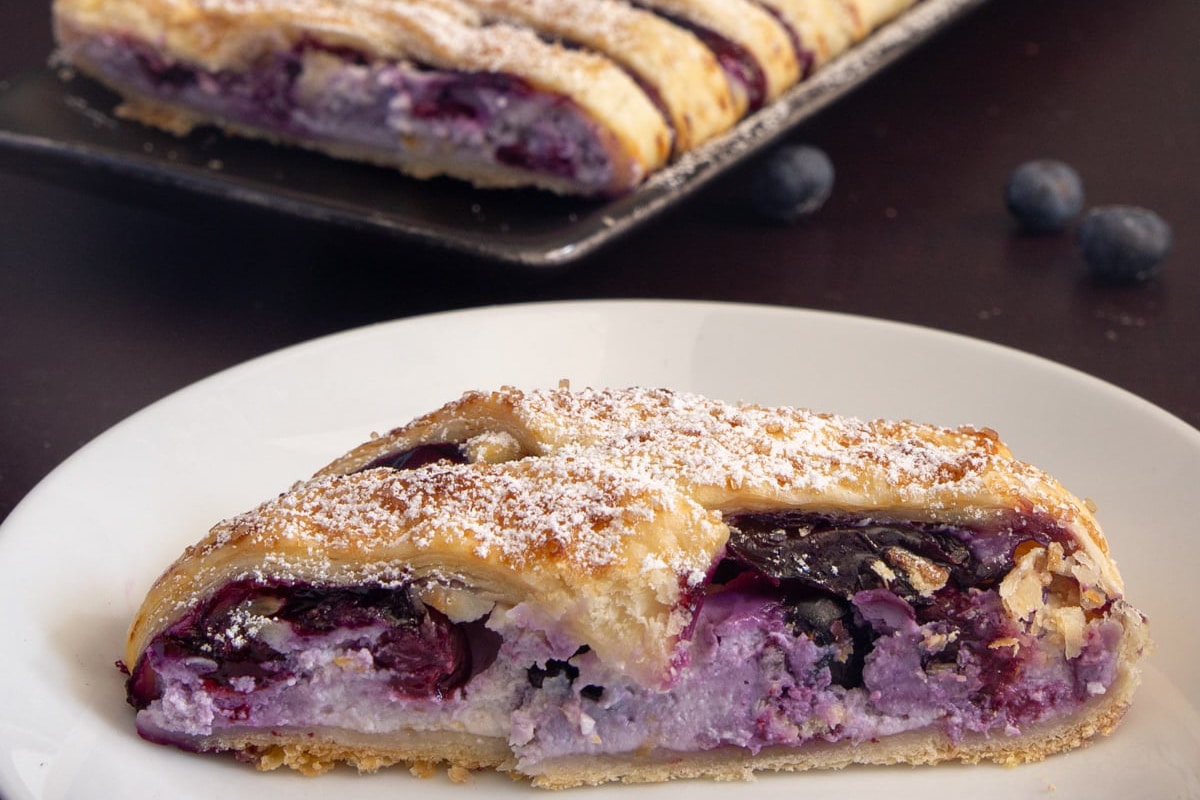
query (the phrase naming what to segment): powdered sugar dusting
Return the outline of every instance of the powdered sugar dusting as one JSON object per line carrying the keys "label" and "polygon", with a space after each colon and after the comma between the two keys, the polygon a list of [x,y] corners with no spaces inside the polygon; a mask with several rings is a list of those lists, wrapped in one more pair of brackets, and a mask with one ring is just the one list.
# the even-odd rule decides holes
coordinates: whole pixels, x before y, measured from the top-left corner
{"label": "powdered sugar dusting", "polygon": [[[782,491],[824,492],[841,487],[913,498],[943,491],[961,495],[985,492],[987,475],[1002,461],[1021,470],[992,432],[964,428],[952,429],[883,420],[865,421],[791,408],[772,408],[749,404],[729,404],[696,395],[656,389],[586,390],[581,392],[555,391],[511,394],[517,414],[582,458],[590,453],[627,466],[639,474],[658,480],[674,481],[686,487],[719,487],[734,492],[772,487]],[[1031,481],[1041,476],[1030,470]]]}
{"label": "powdered sugar dusting", "polygon": [[[587,460],[551,458],[528,462],[512,462],[494,467],[482,463],[452,467],[439,465],[401,472],[385,468],[315,480],[233,521],[214,540],[214,544],[247,537],[284,545],[287,552],[306,556],[360,554],[406,545],[419,552],[448,545],[470,551],[474,558],[518,569],[534,564],[592,573],[620,560],[627,539],[662,512],[672,488],[632,478]],[[673,563],[673,569],[696,568],[693,564]]]}

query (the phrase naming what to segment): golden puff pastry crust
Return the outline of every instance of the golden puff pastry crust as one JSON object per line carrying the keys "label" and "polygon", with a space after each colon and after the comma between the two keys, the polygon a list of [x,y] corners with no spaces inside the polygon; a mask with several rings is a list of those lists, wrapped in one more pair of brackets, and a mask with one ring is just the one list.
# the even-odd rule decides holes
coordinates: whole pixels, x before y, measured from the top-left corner
{"label": "golden puff pastry crust", "polygon": [[751,0],[642,0],[643,5],[694,28],[700,35],[709,37],[727,70],[743,112],[756,110],[776,98],[801,78],[801,68],[795,47],[786,27],[766,9]]}
{"label": "golden puff pastry crust", "polygon": [[725,402],[662,389],[562,389],[473,392],[349,452],[285,493],[217,526],[157,580],[132,626],[124,659],[140,732],[149,739],[199,750],[234,751],[268,769],[285,765],[313,774],[344,761],[367,771],[402,762],[423,774],[436,762],[460,771],[494,766],[553,788],[613,781],[654,781],[685,777],[746,778],[757,770],[798,770],[872,764],[1035,760],[1082,745],[1117,726],[1140,680],[1138,661],[1150,646],[1145,619],[1129,603],[1093,511],[1048,475],[1016,459],[992,430],[883,420],[861,421],[797,409]]}
{"label": "golden puff pastry crust", "polygon": [[916,0],[763,0],[764,4],[794,31],[802,50],[812,58],[810,69],[817,69],[863,39],[872,31],[914,5]]}
{"label": "golden puff pastry crust", "polygon": [[383,454],[432,441],[464,441],[501,434],[514,450],[500,457],[582,451],[603,452],[605,461],[671,481],[706,507],[727,512],[798,506],[821,512],[873,514],[951,523],[982,522],[1037,510],[1069,529],[1077,547],[1095,560],[1107,590],[1120,593],[1123,586],[1094,516],[1087,506],[1041,470],[1015,459],[993,430],[962,427],[952,429],[904,421],[883,420],[861,421],[799,409],[728,403],[662,390],[524,392],[516,388],[491,392],[473,392],[424,417],[366,443],[324,468],[322,474],[353,471]]}
{"label": "golden puff pastry crust", "polygon": [[532,28],[540,34],[600,52],[629,71],[664,108],[675,135],[675,154],[683,153],[730,129],[739,118],[731,87],[715,56],[694,34],[652,13],[621,0],[466,0],[486,16]]}
{"label": "golden puff pastry crust", "polygon": [[554,626],[594,649],[603,660],[647,683],[668,681],[676,641],[689,620],[680,595],[703,581],[726,536],[718,516],[683,496],[595,465],[552,460],[434,472],[380,469],[314,480],[216,528],[158,581],[132,629],[126,653],[127,663],[134,663],[148,641],[194,601],[226,583],[252,575],[269,563],[274,578],[331,586],[413,581],[423,602],[454,618],[474,619],[498,603],[509,607],[524,602],[543,626]]}

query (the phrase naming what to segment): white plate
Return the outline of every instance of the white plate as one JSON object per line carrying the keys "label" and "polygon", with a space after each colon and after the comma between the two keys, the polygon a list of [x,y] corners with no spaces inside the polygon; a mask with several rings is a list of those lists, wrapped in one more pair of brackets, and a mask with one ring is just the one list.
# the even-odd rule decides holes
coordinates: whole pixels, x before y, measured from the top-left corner
{"label": "white plate", "polygon": [[[467,790],[440,777],[421,782],[400,769],[362,777],[343,769],[316,780],[284,772],[264,775],[226,758],[186,754],[137,739],[114,661],[120,656],[125,628],[153,578],[212,523],[268,497],[377,430],[398,424],[471,388],[552,386],[565,377],[577,385],[662,385],[733,399],[800,405],[852,415],[905,417],[946,424],[970,423],[997,428],[1019,456],[1047,468],[1074,490],[1095,499],[1133,600],[1149,615],[1158,645],[1135,705],[1116,734],[1084,750],[1016,769],[990,767],[870,768],[827,774],[767,776],[754,785],[695,782],[686,789],[696,799],[844,796],[1018,798],[1034,797],[1200,797],[1200,655],[1191,594],[1200,553],[1194,509],[1200,481],[1200,432],[1122,390],[1052,363],[992,345],[920,328],[830,314],[738,305],[649,302],[596,302],[506,307],[431,316],[361,329],[294,347],[219,374],[153,405],[101,436],[57,469],[12,514],[0,531],[0,789],[6,799],[40,798],[382,798],[415,791],[428,798],[459,798]],[[674,797],[679,786],[603,787],[566,794],[592,799]],[[535,795],[534,789],[484,774],[473,782],[493,796]]]}

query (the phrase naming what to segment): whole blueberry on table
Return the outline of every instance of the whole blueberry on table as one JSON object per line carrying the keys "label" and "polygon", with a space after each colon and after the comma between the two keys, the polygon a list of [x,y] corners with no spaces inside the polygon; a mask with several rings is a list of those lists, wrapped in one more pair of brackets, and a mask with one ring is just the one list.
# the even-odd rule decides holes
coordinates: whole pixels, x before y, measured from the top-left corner
{"label": "whole blueberry on table", "polygon": [[1077,172],[1064,162],[1048,159],[1025,162],[1011,174],[1005,190],[1006,205],[1023,230],[1034,233],[1050,233],[1064,230],[1083,208],[1084,198],[1083,184]]}
{"label": "whole blueberry on table", "polygon": [[822,150],[812,146],[790,145],[779,148],[760,165],[751,183],[751,200],[756,209],[767,218],[779,222],[790,223],[819,209],[830,195],[834,181],[834,170],[832,162]]}
{"label": "whole blueberry on table", "polygon": [[1157,274],[1171,247],[1172,235],[1170,226],[1155,212],[1139,207],[1115,205],[1092,208],[1085,216],[1078,232],[1078,243],[1093,275],[1100,280],[1131,283],[1145,281]]}

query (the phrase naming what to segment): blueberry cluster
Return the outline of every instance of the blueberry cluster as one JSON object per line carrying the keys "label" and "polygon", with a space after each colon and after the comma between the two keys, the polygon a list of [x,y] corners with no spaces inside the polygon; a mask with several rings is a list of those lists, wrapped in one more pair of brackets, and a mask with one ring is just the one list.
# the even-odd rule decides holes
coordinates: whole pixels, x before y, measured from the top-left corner
{"label": "blueberry cluster", "polygon": [[[1155,212],[1135,206],[1113,205],[1093,208],[1085,214],[1077,232],[1077,243],[1092,275],[1099,280],[1114,283],[1142,283],[1158,274],[1172,246],[1172,228]],[[750,202],[764,218],[781,223],[792,223],[819,210],[831,194],[835,173],[831,160],[821,149],[807,145],[786,145],[772,152],[752,176]],[[1005,204],[1023,231],[1033,234],[1063,233],[1079,218],[1085,207],[1084,183],[1076,170],[1059,160],[1039,159],[1021,164],[1011,175],[1004,189]]]}
{"label": "blueberry cluster", "polygon": [[[1171,247],[1172,233],[1169,225],[1153,211],[1135,206],[1113,205],[1093,208],[1085,214],[1077,232],[1077,243],[1093,276],[1099,280],[1115,283],[1138,283],[1147,281],[1159,272]],[[1076,171],[1060,161],[1044,159],[1024,163],[1013,172],[1005,188],[1005,203],[1023,231],[1039,234],[1062,232],[1078,217],[1084,206],[1083,183]]]}

